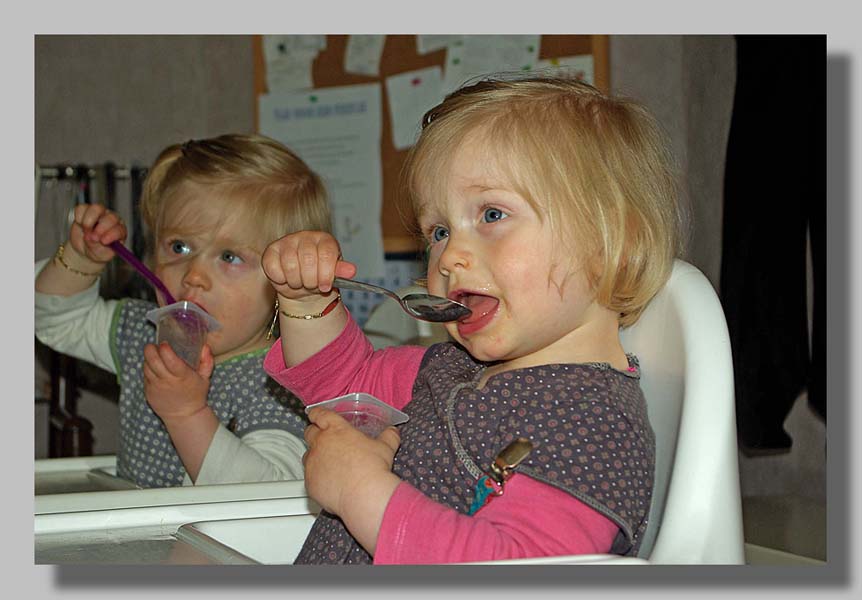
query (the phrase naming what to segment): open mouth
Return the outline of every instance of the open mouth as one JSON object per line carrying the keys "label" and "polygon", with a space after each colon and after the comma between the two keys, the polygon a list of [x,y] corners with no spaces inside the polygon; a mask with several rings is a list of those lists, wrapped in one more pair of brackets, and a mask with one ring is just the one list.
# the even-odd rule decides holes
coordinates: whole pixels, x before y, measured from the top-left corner
{"label": "open mouth", "polygon": [[470,315],[458,321],[460,330],[470,332],[479,329],[492,319],[499,305],[499,299],[491,296],[463,291],[459,291],[449,295],[449,298],[458,302],[464,305],[472,311]]}

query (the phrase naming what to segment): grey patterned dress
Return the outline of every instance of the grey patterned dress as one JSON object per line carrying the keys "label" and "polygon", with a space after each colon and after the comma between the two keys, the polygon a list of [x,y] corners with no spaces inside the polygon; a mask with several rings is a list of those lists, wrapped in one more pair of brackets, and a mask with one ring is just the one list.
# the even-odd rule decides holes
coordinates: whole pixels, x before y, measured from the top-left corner
{"label": "grey patterned dress", "polygon": [[[186,472],[163,424],[147,403],[144,392],[143,365],[144,345],[155,342],[155,326],[144,317],[156,305],[136,299],[127,299],[120,302],[115,312],[111,328],[111,349],[121,390],[119,402],[120,420],[120,446],[117,455],[117,474],[146,488],[181,486]],[[256,430],[281,429],[301,438],[308,423],[301,402],[266,374],[262,365],[267,349],[260,349],[215,365],[207,401],[221,423],[229,427],[239,437]]]}
{"label": "grey patterned dress", "polygon": [[[637,359],[629,354],[629,372],[618,371],[606,363],[560,364],[517,369],[492,376],[483,388],[477,387],[486,365],[475,360],[462,347],[449,343],[432,346],[424,356],[413,389],[413,398],[405,409],[411,419],[400,428],[401,445],[394,458],[393,471],[431,499],[467,515],[478,479],[499,451],[519,436],[527,437],[536,447],[516,471],[565,491],[609,518],[620,527],[611,552],[623,555],[636,555],[647,522],[653,485],[655,442],[640,385]],[[352,537],[339,518],[324,512],[315,522],[295,564],[369,564],[373,559]]]}

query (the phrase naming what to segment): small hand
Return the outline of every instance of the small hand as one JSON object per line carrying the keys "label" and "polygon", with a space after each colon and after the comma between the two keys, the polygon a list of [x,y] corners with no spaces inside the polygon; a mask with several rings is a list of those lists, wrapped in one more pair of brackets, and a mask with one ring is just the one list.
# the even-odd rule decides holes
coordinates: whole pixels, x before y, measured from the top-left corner
{"label": "small hand", "polygon": [[193,369],[180,358],[165,341],[159,345],[147,344],[144,349],[144,363],[143,367],[145,396],[153,411],[166,423],[173,419],[181,419],[195,414],[207,406],[206,402],[214,361],[210,347],[205,344],[201,352],[201,357],[197,370]]}
{"label": "small hand", "polygon": [[115,253],[109,246],[114,241],[125,241],[127,234],[127,228],[118,214],[99,204],[80,204],[74,208],[74,221],[70,229],[69,238],[69,244],[75,252],[95,263],[106,263],[114,257]]}
{"label": "small hand", "polygon": [[298,300],[327,293],[332,289],[333,278],[337,276],[351,278],[356,274],[356,266],[352,263],[341,260],[340,248],[336,239],[329,233],[316,231],[301,231],[281,238],[271,243],[266,249],[261,259],[262,268],[278,294],[286,298]]}
{"label": "small hand", "polygon": [[[375,495],[375,490],[388,485],[395,453],[400,445],[400,437],[396,427],[389,427],[374,440],[355,428],[334,411],[322,408],[309,410],[309,418],[312,423],[305,431],[305,439],[309,447],[303,458],[305,470],[305,484],[310,496],[329,512],[344,516],[347,505],[351,503],[360,504],[364,501],[360,496],[364,493]],[[384,502],[388,500],[388,496],[381,494],[380,499]]]}

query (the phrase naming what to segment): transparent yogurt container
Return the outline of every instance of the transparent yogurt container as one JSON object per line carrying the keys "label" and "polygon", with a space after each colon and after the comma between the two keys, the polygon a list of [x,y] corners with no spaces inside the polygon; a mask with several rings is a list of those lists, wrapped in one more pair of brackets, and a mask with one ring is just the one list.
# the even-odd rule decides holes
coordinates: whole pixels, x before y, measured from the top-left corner
{"label": "transparent yogurt container", "polygon": [[323,407],[334,411],[347,420],[353,426],[371,437],[376,437],[387,427],[391,425],[400,425],[408,420],[408,415],[386,404],[370,394],[364,393],[352,393],[347,395],[310,405],[305,408],[306,412],[315,407]]}
{"label": "transparent yogurt container", "polygon": [[201,350],[209,332],[219,330],[221,326],[216,319],[192,302],[188,301],[179,301],[172,304],[152,310],[146,313],[146,318],[156,324],[156,343],[167,342],[178,356],[193,368],[197,368],[199,362]]}

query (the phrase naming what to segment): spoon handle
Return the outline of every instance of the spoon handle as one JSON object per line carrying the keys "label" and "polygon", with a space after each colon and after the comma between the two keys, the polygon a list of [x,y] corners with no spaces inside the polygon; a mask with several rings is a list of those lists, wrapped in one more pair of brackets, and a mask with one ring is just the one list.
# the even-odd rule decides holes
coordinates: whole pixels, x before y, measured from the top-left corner
{"label": "spoon handle", "polygon": [[134,268],[159,290],[163,294],[166,304],[173,304],[175,300],[159,278],[148,268],[130,251],[118,241],[114,241],[109,245],[115,252],[119,256]]}
{"label": "spoon handle", "polygon": [[335,277],[333,283],[335,287],[351,289],[386,295],[391,297],[400,303],[402,300],[397,294],[387,289],[375,285],[354,280],[344,279],[339,277]]}

